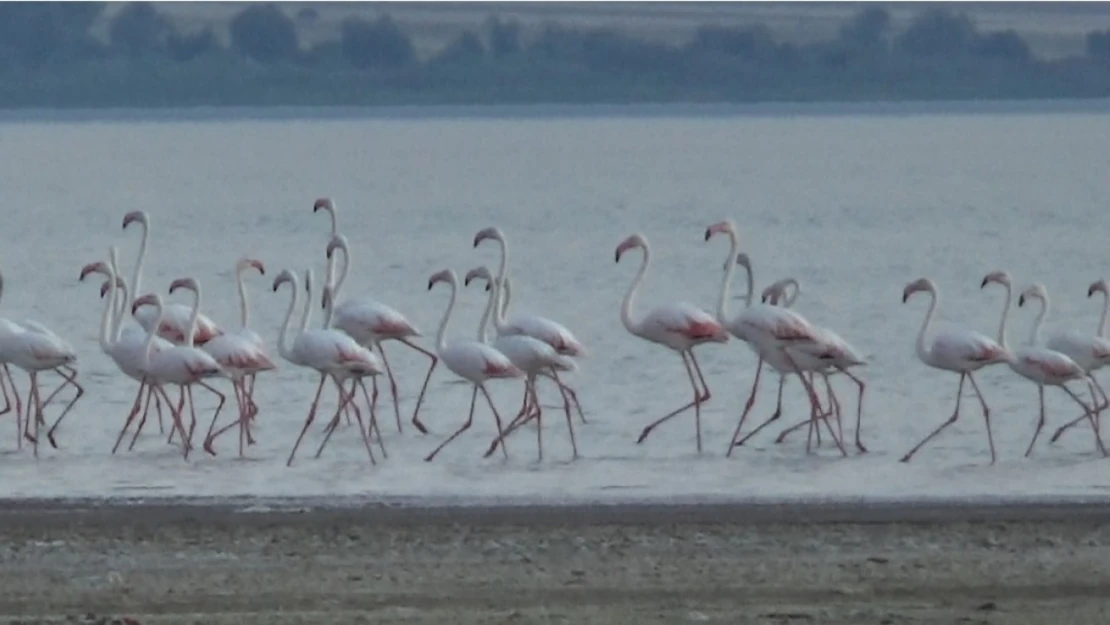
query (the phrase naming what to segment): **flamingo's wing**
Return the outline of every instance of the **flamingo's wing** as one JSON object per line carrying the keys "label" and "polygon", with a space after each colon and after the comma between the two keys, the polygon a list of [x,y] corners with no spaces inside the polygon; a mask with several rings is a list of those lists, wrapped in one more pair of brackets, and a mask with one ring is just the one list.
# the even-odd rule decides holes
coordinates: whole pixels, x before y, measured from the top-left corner
{"label": "flamingo's wing", "polygon": [[544,342],[554,348],[558,353],[573,356],[585,356],[585,348],[577,338],[564,326],[554,321],[544,317],[533,315],[520,315],[509,319],[504,327],[503,334],[508,335],[522,335],[529,336]]}
{"label": "flamingo's wing", "polygon": [[1007,351],[995,341],[977,332],[966,330],[950,330],[938,333],[934,336],[932,348],[933,352],[948,359],[970,362],[995,362],[1007,358]]}

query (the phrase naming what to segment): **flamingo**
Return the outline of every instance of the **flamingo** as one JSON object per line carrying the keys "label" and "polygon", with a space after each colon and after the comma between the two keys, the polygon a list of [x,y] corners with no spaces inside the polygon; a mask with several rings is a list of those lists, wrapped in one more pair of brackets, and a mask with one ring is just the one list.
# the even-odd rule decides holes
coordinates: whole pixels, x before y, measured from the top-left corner
{"label": "flamingo", "polygon": [[[182,344],[189,329],[187,325],[190,318],[190,308],[181,304],[164,302],[163,325],[157,328],[158,335],[175,344]],[[145,211],[138,210],[129,212],[124,216],[122,226],[125,231],[131,223],[138,223],[142,228],[142,236],[133,276],[130,286],[133,294],[137,296],[140,291],[142,274],[150,229],[150,217]],[[195,345],[200,346],[223,332],[218,325],[203,313],[197,316],[194,332]],[[133,307],[133,315],[142,328],[149,331],[155,318],[153,311]]]}
{"label": "flamingo", "polygon": [[[438,360],[434,353],[413,343],[412,338],[421,336],[420,332],[401,312],[364,296],[347,300],[335,307],[333,323],[336,328],[348,334],[360,344],[378,352],[389,378],[398,432],[402,431],[397,388],[394,376],[384,353],[383,341],[394,340],[428,357],[431,361],[412,416],[412,423],[420,432],[426,434],[427,430],[419,419],[419,410],[430,379]],[[331,286],[333,298],[338,298],[338,294],[346,279],[351,262],[349,246],[346,236],[334,233],[327,247],[328,275],[324,283]],[[341,250],[344,258],[342,268],[333,286],[334,250]],[[334,205],[326,198],[315,205],[329,211],[334,216]]]}
{"label": "flamingo", "polygon": [[[537,422],[538,459],[542,462],[542,411],[535,388],[536,378],[540,376],[549,377],[558,384],[554,377],[555,371],[573,371],[577,367],[571,358],[560,355],[547,343],[526,335],[508,335],[499,337],[490,344],[487,332],[487,323],[499,299],[498,288],[491,288],[493,279],[487,267],[481,266],[469,271],[464,280],[464,287],[479,279],[484,280],[489,297],[487,305],[479,323],[478,342],[489,344],[508,357],[512,364],[525,373],[525,403],[523,409],[504,431],[505,437],[516,428],[533,419]],[[564,409],[571,441],[574,460],[578,457],[570,408],[565,404]],[[491,456],[503,439],[497,438],[492,443],[484,456]]]}
{"label": "flamingo", "polygon": [[[786,374],[795,373],[802,383],[811,404],[811,420],[814,424],[820,417],[820,404],[814,391],[802,372],[802,365],[825,366],[820,361],[830,350],[825,344],[821,333],[799,314],[784,308],[763,304],[753,304],[754,281],[748,255],[739,253],[739,239],[735,224],[730,220],[724,220],[708,226],[703,237],[706,242],[719,233],[729,238],[730,250],[725,262],[716,314],[717,322],[729,333],[746,343],[756,354],[759,360],[751,391],[726,452],[728,458],[734,449],[781,416],[782,392]],[[764,361],[780,373],[777,408],[769,419],[756,428],[743,439],[737,440],[743,425],[754,404]],[[727,304],[732,275],[737,264],[741,264],[747,272],[748,286],[745,309],[734,318],[729,319]],[[847,453],[834,433],[834,439],[843,455]],[[785,348],[789,346],[800,349],[800,353]],[[805,358],[805,363],[799,363],[799,358]],[[812,448],[807,441],[807,452]]]}
{"label": "flamingo", "polygon": [[[463,425],[425,457],[425,461],[431,462],[440,451],[456,438],[471,427],[478,391],[481,391],[495,418],[499,439],[504,436],[501,418],[486,389],[485,383],[492,379],[519,378],[525,374],[507,356],[491,346],[479,341],[455,340],[448,344],[445,338],[447,325],[456,302],[458,289],[457,276],[453,270],[445,269],[430,276],[428,284],[429,291],[439,282],[446,282],[451,287],[451,294],[436,335],[436,352],[448,369],[471,384],[473,389],[468,417]],[[503,439],[501,445],[503,455],[507,456],[506,446]]]}
{"label": "flamingo", "polygon": [[[827,357],[819,360],[825,368],[816,370],[823,376],[828,394],[830,405],[835,411],[839,427],[840,419],[840,405],[828,378],[838,372],[850,378],[858,387],[856,434],[855,444],[859,453],[866,453],[867,449],[863,444],[861,438],[862,403],[865,390],[865,383],[847,369],[867,364],[866,360],[853,346],[831,329],[824,327],[818,327],[827,345],[831,348],[827,353]],[[790,308],[800,293],[799,282],[793,278],[784,278],[766,287],[761,295],[761,301]],[[791,432],[811,424],[811,420],[806,420],[783,430],[774,441],[781,444]],[[795,359],[802,360],[807,359],[805,354],[797,354]],[[793,285],[793,292],[788,296],[786,289]],[[813,378],[811,369],[810,382],[812,387]],[[842,429],[839,437],[843,438]]]}
{"label": "flamingo", "polygon": [[[1065,384],[1070,380],[1091,379],[1087,370],[1063,353],[1038,345],[1040,328],[1050,308],[1047,293],[1042,284],[1033,284],[1019,295],[1018,304],[1021,308],[1027,300],[1038,299],[1041,303],[1041,309],[1038,313],[1027,344],[1013,351],[1008,365],[1015,373],[1037,384],[1040,407],[1038,422],[1034,435],[1025,453],[1026,458],[1030,455],[1034,445],[1045,424],[1044,385],[1059,387],[1083,408],[1084,416],[1091,422],[1098,447],[1104,455],[1107,453],[1102,443],[1097,425],[1096,411],[1090,408]],[[996,271],[986,275],[981,283],[981,289],[992,283],[1001,284],[1006,290],[1006,298],[999,326],[998,343],[1009,352],[1006,342],[1006,324],[1011,306],[1012,280],[1009,273],[1004,271]],[[1092,399],[1096,400],[1094,386],[1091,390]]]}
{"label": "flamingo", "polygon": [[[113,246],[109,249],[110,263],[98,262],[86,264],[81,270],[79,281],[83,281],[90,273],[100,273],[108,277],[101,290],[102,296],[107,289],[107,300],[102,318],[99,339],[100,347],[113,361],[124,374],[140,383],[132,407],[112,449],[112,454],[116,453],[124,435],[143,405],[143,390],[147,391],[146,409],[148,410],[151,397],[155,399],[161,429],[161,407],[156,395],[146,381],[146,373],[143,366],[146,343],[146,334],[137,330],[124,334],[122,326],[123,317],[114,310],[116,301],[127,301],[126,283],[115,273],[117,249]],[[156,352],[173,345],[157,336],[151,346]],[[116,315],[116,323],[112,322],[112,315]]]}
{"label": "flamingo", "polygon": [[[25,319],[18,323],[0,318],[0,361],[3,365],[3,371],[15,397],[17,412],[17,437],[20,425],[19,418],[21,401],[8,365],[13,364],[27,372],[31,378],[35,415],[35,419],[44,419],[43,409],[66,385],[71,385],[76,389],[76,393],[47,432],[47,438],[52,447],[57,448],[54,434],[64,418],[84,393],[84,387],[76,381],[77,372],[73,365],[78,361],[73,346],[43,325],[33,320]],[[37,385],[38,372],[51,370],[63,378],[63,382],[43,401]],[[34,437],[30,433],[30,422],[21,435],[34,443],[35,456],[38,452],[37,434],[40,423],[36,422]],[[5,387],[4,393],[9,412],[11,405]],[[61,363],[51,367],[40,368],[44,364],[50,362]],[[29,399],[26,416],[30,418],[32,404]],[[0,295],[3,291],[4,277],[0,274]]]}
{"label": "flamingo", "polygon": [[646,426],[636,441],[641,444],[655,427],[691,408],[695,411],[696,440],[698,453],[702,451],[700,420],[701,405],[710,398],[710,393],[693,352],[695,346],[708,342],[723,343],[728,342],[728,334],[721,324],[706,312],[687,303],[676,303],[655,308],[637,320],[632,317],[635,300],[650,263],[650,247],[643,234],[633,234],[622,241],[617,247],[615,253],[615,262],[619,262],[623,254],[634,249],[641,249],[643,253],[641,264],[624,298],[621,309],[621,319],[626,329],[635,336],[671,349],[680,355],[694,392],[694,400]]}
{"label": "flamingo", "polygon": [[[290,283],[292,297],[279,333],[278,350],[280,356],[295,365],[312,369],[318,372],[320,377],[317,389],[303,427],[287,460],[287,466],[291,466],[297,449],[315,417],[321,392],[326,379],[332,379],[339,392],[339,406],[328,429],[329,435],[344,408],[349,404],[354,408],[362,437],[372,462],[375,461],[367,430],[363,426],[361,414],[353,402],[355,388],[348,396],[343,390],[342,381],[350,376],[377,375],[383,369],[375,355],[344,333],[328,329],[308,329],[310,311],[312,271],[306,270],[306,301],[300,329],[293,340],[292,346],[288,342],[288,331],[291,319],[298,301],[299,286],[296,276],[286,268],[275,278],[272,289],[275,293],[283,283]],[[321,444],[318,457],[324,448]],[[372,427],[374,418],[372,411],[371,416]]]}
{"label": "flamingo", "polygon": [[214,416],[205,438],[204,450],[212,455],[216,455],[211,443],[219,436],[236,425],[240,428],[239,454],[243,456],[243,443],[254,444],[249,429],[249,422],[257,413],[257,407],[253,400],[254,378],[260,372],[273,370],[277,367],[268,357],[262,338],[249,327],[249,305],[242,273],[249,268],[256,269],[261,275],[265,276],[265,268],[261,261],[249,258],[243,258],[236,262],[237,288],[240,302],[241,328],[237,331],[224,333],[209,340],[202,348],[218,362],[231,378],[240,412],[238,420],[213,433],[216,421]]}
{"label": "flamingo", "polygon": [[[215,411],[217,416],[226,402],[226,397],[204,380],[229,376],[214,358],[194,344],[195,320],[199,315],[202,299],[200,286],[193,277],[174,279],[169,288],[170,295],[181,287],[194,293],[194,301],[182,345],[173,345],[156,352],[152,350],[156,330],[164,319],[164,305],[158,294],[147,294],[132,302],[132,312],[144,305],[151,305],[156,311],[156,323],[152,323],[148,331],[147,343],[142,365],[146,372],[148,383],[153,383],[174,414],[176,430],[182,437],[183,456],[186,460],[192,448],[192,437],[196,424],[195,403],[192,390],[194,385],[199,385],[215,395],[219,402]],[[172,384],[179,387],[179,399],[176,410],[172,408],[164,389],[165,384]],[[182,414],[186,397],[189,403],[191,422],[187,433],[182,425]]]}
{"label": "flamingo", "polygon": [[[503,301],[500,307],[494,309],[493,323],[498,336],[515,335],[526,335],[545,342],[552,346],[558,354],[577,358],[586,356],[586,349],[582,344],[566,327],[548,318],[536,315],[518,315],[506,319],[511,289],[506,275],[508,255],[506,238],[502,231],[495,227],[487,227],[476,233],[472,247],[477,248],[484,240],[494,241],[499,246],[500,256],[496,283],[502,287]],[[559,384],[565,404],[573,402],[582,424],[586,421],[575,391],[569,386],[563,383],[556,372],[553,377]]]}
{"label": "flamingo", "polygon": [[956,395],[956,407],[951,417],[943,423],[901,458],[901,462],[908,462],[919,449],[958,419],[961,395],[965,379],[970,380],[975,393],[981,404],[991,455],[991,464],[995,464],[996,456],[990,425],[989,408],[972,374],[985,366],[1010,362],[1011,356],[1005,347],[980,333],[969,330],[956,330],[937,332],[930,339],[926,338],[939,302],[939,294],[935,283],[927,278],[919,278],[906,286],[903,292],[902,302],[906,303],[912,295],[918,292],[925,292],[931,295],[930,305],[916,340],[915,350],[918,358],[927,366],[961,374]]}
{"label": "flamingo", "polygon": [[[1096,334],[1092,336],[1076,332],[1069,332],[1063,335],[1056,335],[1048,341],[1047,346],[1069,356],[1090,373],[1102,368],[1110,361],[1110,342],[1106,338],[1105,332],[1108,314],[1110,310],[1110,286],[1105,279],[1100,279],[1090,284],[1086,297],[1091,298],[1095,293],[1102,293],[1104,297],[1104,304]],[[1063,425],[1053,435],[1049,442],[1054,442],[1066,431],[1086,419],[1087,415],[1083,414],[1074,420]],[[1102,397],[1102,404],[1097,411],[1107,408],[1108,397],[1092,374],[1091,379]]]}

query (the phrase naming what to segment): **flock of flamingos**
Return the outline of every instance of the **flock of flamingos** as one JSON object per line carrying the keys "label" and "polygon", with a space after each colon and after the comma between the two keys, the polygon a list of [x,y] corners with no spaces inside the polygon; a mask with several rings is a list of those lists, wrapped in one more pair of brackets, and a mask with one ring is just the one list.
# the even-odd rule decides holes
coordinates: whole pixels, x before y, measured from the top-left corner
{"label": "flock of flamingos", "polygon": [[[331,237],[325,249],[328,265],[318,300],[314,299],[312,270],[305,270],[302,284],[295,272],[283,269],[273,280],[274,293],[287,284],[290,299],[277,344],[281,359],[315,371],[319,378],[307,417],[287,460],[288,466],[315,418],[324,386],[335,387],[338,407],[325,424],[317,458],[345,416],[348,425],[357,425],[371,462],[376,463],[374,445],[387,456],[376,416],[379,376],[388,378],[397,429],[402,430],[396,380],[382,345],[392,340],[427,356],[429,363],[410,423],[423,434],[428,433],[418,414],[431,377],[439,361],[473,388],[466,422],[425,457],[428,462],[472,425],[479,392],[493,415],[499,432],[484,454],[507,453],[505,440],[511,433],[535,420],[539,459],[543,456],[541,407],[535,390],[538,378],[548,379],[560,390],[574,458],[578,457],[571,409],[586,423],[576,393],[559,375],[573,371],[586,350],[568,329],[544,316],[507,314],[511,296],[505,235],[497,228],[482,228],[473,239],[474,248],[489,240],[501,248],[497,274],[481,266],[466,273],[462,285],[483,284],[488,298],[476,340],[446,340],[446,330],[460,288],[457,273],[447,268],[429,277],[428,290],[445,283],[451,292],[431,350],[414,342],[422,335],[399,311],[365,297],[338,301],[352,262],[350,244],[338,230],[335,205],[329,197],[315,201],[313,212],[326,211],[331,217]],[[832,330],[814,325],[790,308],[800,292],[797,280],[787,278],[768,285],[756,304],[750,258],[740,251],[736,226],[729,219],[707,227],[705,242],[720,234],[730,241],[715,315],[685,302],[662,306],[641,314],[636,311],[636,296],[650,265],[650,246],[643,235],[633,234],[617,245],[615,261],[638,249],[641,263],[620,308],[621,321],[631,334],[674,351],[681,357],[693,394],[693,400],[646,426],[636,442],[643,442],[656,427],[692,409],[699,453],[702,448],[699,410],[711,396],[693,350],[703,343],[727,343],[732,335],[747,344],[760,358],[752,388],[727,449],[727,455],[781,416],[784,382],[791,373],[800,379],[810,404],[809,417],[781,432],[775,442],[804,427],[808,428],[807,452],[823,424],[842,455],[846,455],[840,405],[829,378],[840,373],[858,386],[855,448],[866,453],[860,434],[865,383],[849,370],[867,363],[856,350]],[[265,275],[264,263],[250,257],[239,260],[236,267],[241,316],[239,330],[228,329],[203,314],[200,284],[191,277],[172,281],[167,292],[190,291],[193,305],[165,302],[159,294],[140,291],[150,223],[147,213],[137,210],[124,215],[123,230],[135,223],[143,232],[131,283],[120,276],[116,248],[111,246],[107,259],[84,265],[79,279],[98,273],[105,277],[99,293],[105,302],[99,330],[100,345],[122,371],[140,384],[112,453],[133,427],[129,449],[134,446],[153,406],[164,435],[163,407],[171,413],[169,443],[176,437],[186,459],[192,449],[197,420],[193,402],[194,386],[219,400],[204,437],[203,449],[215,456],[214,442],[227,431],[238,431],[240,456],[254,440],[250,429],[260,411],[254,400],[255,376],[277,368],[262,338],[251,329],[243,273],[254,270]],[[1045,425],[1044,387],[1057,386],[1082,408],[1082,415],[1057,429],[1052,442],[1073,426],[1089,422],[1099,452],[1107,454],[1099,434],[1099,415],[1110,401],[1091,373],[1110,362],[1110,340],[1104,337],[1110,302],[1110,285],[1103,279],[1091,284],[1087,297],[1101,292],[1105,302],[1097,333],[1065,332],[1040,345],[1040,330],[1050,307],[1045,287],[1036,283],[1018,294],[1018,307],[1035,300],[1040,306],[1029,342],[1012,350],[1006,342],[1006,326],[1012,303],[1012,279],[1005,271],[985,275],[980,287],[997,284],[1007,292],[996,341],[971,330],[929,332],[940,299],[935,283],[923,277],[905,286],[903,303],[916,293],[927,293],[931,302],[916,341],[916,354],[927,366],[959,374],[955,410],[949,418],[904,456],[904,462],[958,418],[965,380],[969,381],[982,409],[993,464],[995,457],[988,407],[973,374],[983,367],[1003,363],[1038,386],[1041,413],[1027,456]],[[68,343],[38,322],[0,320],[0,384],[6,403],[0,414],[15,413],[19,445],[31,441],[36,457],[42,428],[54,448],[56,431],[85,390],[77,380],[76,353]],[[741,438],[742,427],[754,403],[764,362],[778,373],[778,403],[771,417]],[[524,379],[523,402],[516,416],[505,425],[485,386],[490,379]],[[731,279],[738,264],[747,274],[746,306],[734,317],[727,309]],[[230,380],[238,413],[229,423],[218,425],[227,396],[213,385],[217,378]],[[45,422],[44,409],[68,386],[76,392],[52,424]],[[30,383],[25,410],[8,365],[27,372]],[[48,371],[61,376],[62,383],[43,400],[37,376]],[[1072,381],[1085,382],[1092,398],[1089,404],[1065,384]],[[325,311],[321,327],[309,327],[314,301]],[[299,327],[288,336],[304,288]],[[825,386],[825,404],[815,387],[818,376]],[[167,388],[178,387],[175,402]],[[337,251],[343,256],[337,271]]]}

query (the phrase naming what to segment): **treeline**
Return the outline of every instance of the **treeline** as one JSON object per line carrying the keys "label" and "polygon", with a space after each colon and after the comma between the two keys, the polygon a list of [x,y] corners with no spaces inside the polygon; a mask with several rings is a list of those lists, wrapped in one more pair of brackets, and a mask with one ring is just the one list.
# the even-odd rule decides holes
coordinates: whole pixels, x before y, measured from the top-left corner
{"label": "treeline", "polygon": [[152,2],[129,2],[110,19],[107,43],[90,36],[90,27],[104,9],[103,2],[0,2],[0,107],[51,106],[339,105],[429,103],[713,102],[1093,97],[1110,97],[1110,30],[1091,30],[1083,56],[1051,60],[1036,58],[1027,42],[1015,31],[982,32],[967,15],[944,8],[928,8],[896,32],[886,11],[878,7],[864,8],[845,22],[831,40],[802,44],[777,41],[765,26],[702,26],[677,45],[637,38],[610,28],[578,29],[551,22],[527,36],[519,23],[490,16],[480,28],[465,31],[432,55],[420,57],[409,34],[386,13],[371,20],[351,16],[342,21],[339,39],[304,47],[300,31],[320,18],[311,7],[289,16],[279,4],[251,4],[229,22],[229,44],[225,47],[211,31],[184,32]]}

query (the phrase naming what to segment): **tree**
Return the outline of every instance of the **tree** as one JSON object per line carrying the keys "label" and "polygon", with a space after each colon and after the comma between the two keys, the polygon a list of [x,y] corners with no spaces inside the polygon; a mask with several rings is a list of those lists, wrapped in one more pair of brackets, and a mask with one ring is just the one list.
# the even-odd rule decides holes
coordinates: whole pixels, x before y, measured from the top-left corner
{"label": "tree", "polygon": [[914,18],[906,30],[896,40],[896,47],[911,56],[924,57],[938,57],[953,56],[969,53],[977,39],[976,29],[972,21],[964,14],[953,14],[947,9],[928,9]]}
{"label": "tree", "polygon": [[109,36],[111,44],[134,57],[146,55],[163,49],[171,30],[168,20],[149,2],[131,2],[118,12],[109,26]]}
{"label": "tree", "polygon": [[868,7],[858,12],[839,29],[839,41],[849,49],[875,53],[881,51],[885,52],[887,47],[886,38],[890,23],[889,13],[885,9],[878,7]]}
{"label": "tree", "polygon": [[411,40],[388,15],[382,15],[372,23],[357,17],[348,17],[341,24],[341,47],[344,58],[354,66],[362,69],[371,68],[395,69],[412,63],[416,57],[415,48]]}
{"label": "tree", "polygon": [[167,37],[166,47],[171,59],[178,62],[187,62],[216,50],[218,45],[211,30],[207,28],[199,32],[186,34],[174,32]]}
{"label": "tree", "polygon": [[255,4],[238,13],[232,18],[229,28],[233,47],[246,56],[260,63],[271,64],[289,61],[298,53],[299,45],[295,22],[273,4]]}
{"label": "tree", "polygon": [[1032,52],[1027,42],[1012,29],[988,34],[978,38],[973,47],[975,54],[980,57],[1019,63],[1029,62],[1033,57]]}
{"label": "tree", "polygon": [[488,33],[489,47],[491,55],[494,59],[499,60],[519,54],[522,49],[520,34],[521,29],[519,23],[515,21],[504,22],[496,16],[492,16],[486,20],[486,28]]}
{"label": "tree", "polygon": [[475,33],[468,30],[462,33],[435,55],[432,60],[436,63],[447,64],[476,65],[485,61],[487,51],[481,40]]}
{"label": "tree", "polygon": [[1086,36],[1086,53],[1089,58],[1105,61],[1110,61],[1110,30],[1098,30],[1089,32]]}
{"label": "tree", "polygon": [[2,2],[0,6],[0,46],[9,58],[21,64],[38,65],[50,59],[68,53],[79,52],[90,45],[89,28],[103,10],[104,2]]}

